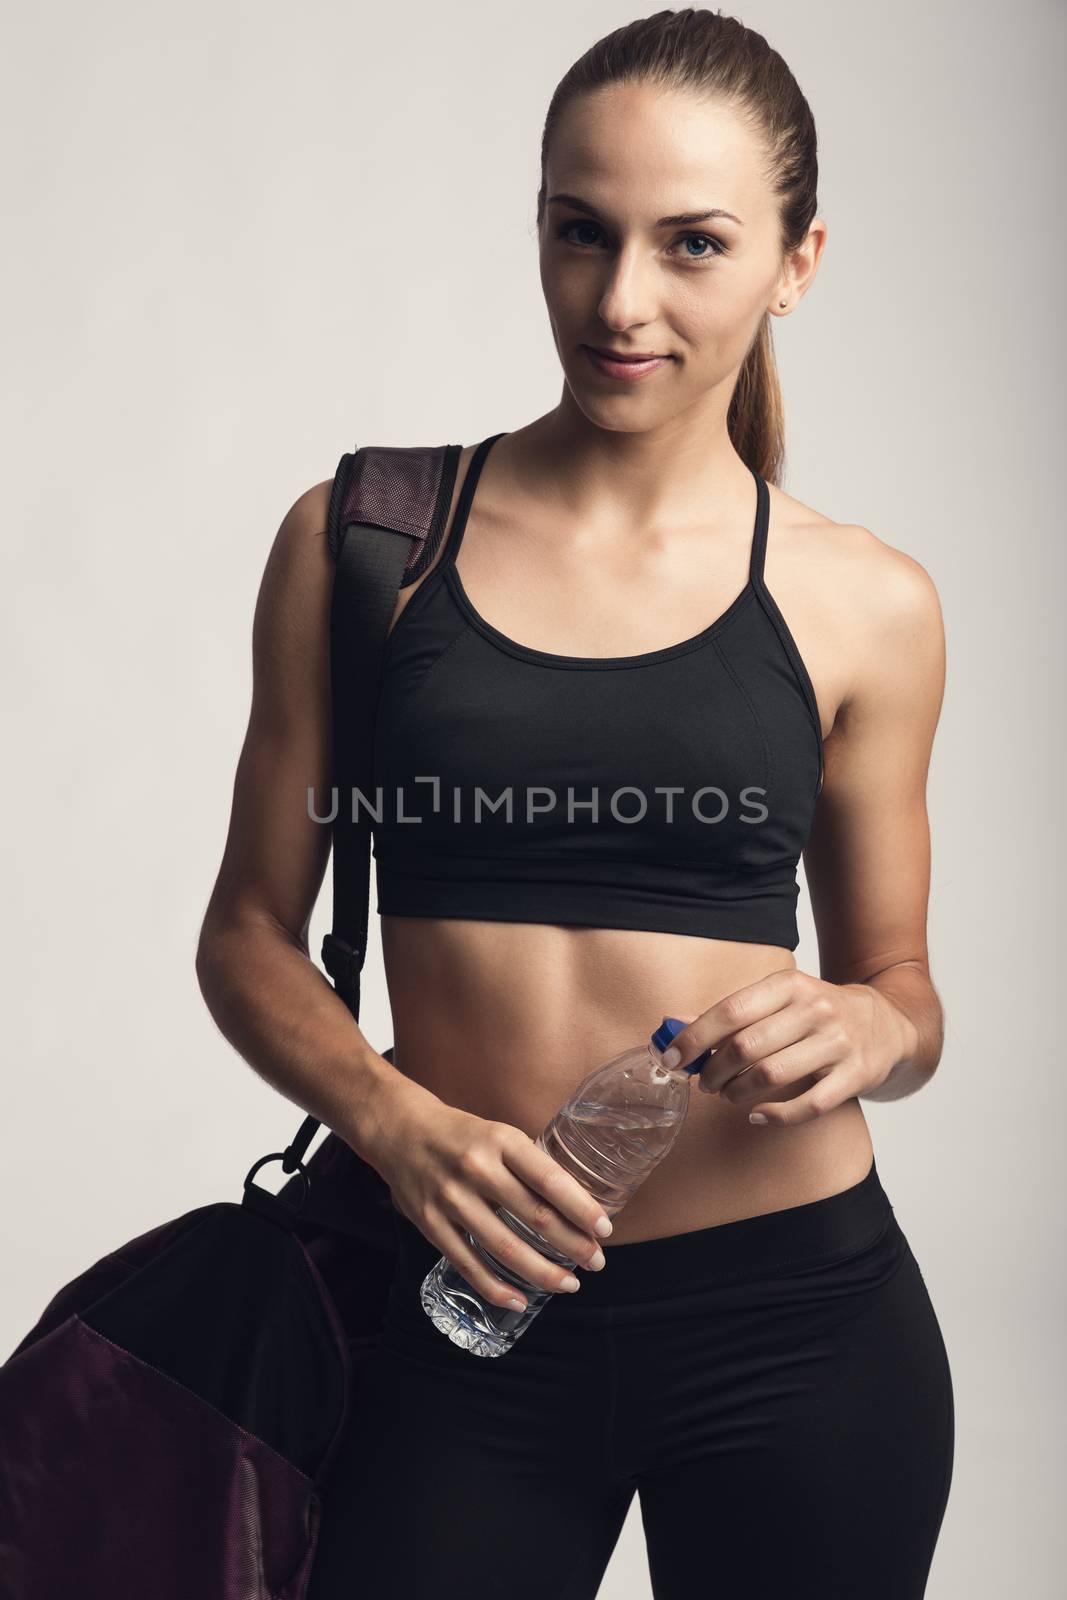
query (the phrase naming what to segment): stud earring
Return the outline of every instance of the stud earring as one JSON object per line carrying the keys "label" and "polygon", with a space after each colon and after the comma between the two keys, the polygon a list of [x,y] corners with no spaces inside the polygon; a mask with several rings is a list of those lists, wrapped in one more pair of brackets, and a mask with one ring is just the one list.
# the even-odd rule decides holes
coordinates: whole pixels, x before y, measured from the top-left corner
{"label": "stud earring", "polygon": [[779,307],[783,309],[787,306],[787,300],[780,300]]}

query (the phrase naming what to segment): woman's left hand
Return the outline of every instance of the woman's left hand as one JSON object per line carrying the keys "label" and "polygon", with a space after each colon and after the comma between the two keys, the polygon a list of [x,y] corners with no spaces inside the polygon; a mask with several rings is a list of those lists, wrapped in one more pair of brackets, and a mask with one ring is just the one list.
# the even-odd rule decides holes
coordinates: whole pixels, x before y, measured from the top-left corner
{"label": "woman's left hand", "polygon": [[712,1052],[699,1073],[699,1088],[749,1112],[749,1120],[788,1126],[818,1117],[885,1081],[895,1064],[908,1054],[914,1043],[914,1026],[901,1010],[869,983],[831,984],[794,967],[774,972],[726,996],[696,1018],[681,1017],[688,1025],[663,1057],[665,1067],[688,1064],[709,1048]]}

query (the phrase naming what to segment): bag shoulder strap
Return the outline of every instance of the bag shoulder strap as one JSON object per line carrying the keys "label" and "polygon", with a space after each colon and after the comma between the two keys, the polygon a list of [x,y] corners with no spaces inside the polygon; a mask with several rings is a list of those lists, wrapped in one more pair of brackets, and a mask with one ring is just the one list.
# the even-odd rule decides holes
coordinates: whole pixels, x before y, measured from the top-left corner
{"label": "bag shoulder strap", "polygon": [[334,480],[328,516],[327,535],[332,556],[338,562],[347,529],[355,524],[407,535],[407,551],[399,587],[404,587],[419,577],[431,564],[445,530],[462,449],[461,445],[432,447],[366,447],[342,456]]}
{"label": "bag shoulder strap", "polygon": [[[374,735],[384,650],[399,590],[417,579],[431,564],[447,524],[462,445],[430,447],[365,446],[341,456],[331,491],[326,532],[336,569],[331,608],[332,797],[333,925],[322,944],[321,959],[338,993],[358,1020],[361,976],[368,939],[371,828],[366,808],[374,802],[372,790]],[[295,1171],[321,1123],[309,1115],[283,1157],[283,1171]]]}

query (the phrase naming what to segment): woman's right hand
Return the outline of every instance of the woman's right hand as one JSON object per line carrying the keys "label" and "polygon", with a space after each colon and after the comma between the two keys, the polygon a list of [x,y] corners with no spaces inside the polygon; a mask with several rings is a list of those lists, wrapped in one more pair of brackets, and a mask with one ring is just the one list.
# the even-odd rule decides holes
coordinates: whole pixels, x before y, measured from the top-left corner
{"label": "woman's right hand", "polygon": [[405,1093],[390,1097],[389,1111],[377,1119],[375,1134],[360,1150],[391,1189],[393,1203],[456,1268],[485,1301],[505,1307],[528,1302],[522,1291],[494,1274],[471,1247],[467,1233],[519,1277],[550,1292],[559,1292],[571,1274],[521,1238],[494,1210],[498,1204],[539,1234],[569,1260],[590,1267],[600,1256],[596,1225],[600,1219],[611,1220],[589,1192],[520,1128],[464,1112],[407,1079]]}

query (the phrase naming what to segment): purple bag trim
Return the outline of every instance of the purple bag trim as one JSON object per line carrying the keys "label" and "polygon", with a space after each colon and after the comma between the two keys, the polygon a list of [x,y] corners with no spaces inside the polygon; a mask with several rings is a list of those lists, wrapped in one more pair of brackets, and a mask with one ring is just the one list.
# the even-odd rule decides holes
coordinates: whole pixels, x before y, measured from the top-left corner
{"label": "purple bag trim", "polygon": [[455,481],[461,446],[405,447],[365,446],[343,456],[335,476],[327,530],[329,549],[337,560],[342,529],[350,523],[371,524],[410,536],[411,544],[401,578],[401,588],[419,576],[432,559],[443,532]]}
{"label": "purple bag trim", "polygon": [[[330,1470],[350,1422],[354,1367],[373,1349],[381,1307],[379,1286],[354,1332],[341,1320],[315,1254],[359,1282],[365,1259],[386,1278],[389,1258],[360,1241],[310,1229],[311,1248],[299,1237],[299,1223],[280,1225],[229,1201],[191,1210],[112,1251],[61,1290],[0,1372],[0,1562],[4,1600],[106,1600],[149,1595],[159,1600],[305,1600]],[[314,1473],[136,1350],[143,1344],[217,1388],[235,1412],[244,1406],[298,1456],[313,1462]],[[188,1283],[194,1285],[188,1316],[219,1320],[214,1360],[196,1361],[204,1340],[172,1333]],[[255,1298],[247,1314],[245,1272],[275,1320],[261,1321]],[[98,1321],[130,1332],[134,1351],[93,1324]],[[200,1292],[200,1281],[219,1283],[217,1297]],[[335,1398],[320,1417],[315,1407],[330,1393]]]}
{"label": "purple bag trim", "polygon": [[[158,1600],[299,1600],[305,1591],[321,1519],[321,1503],[311,1480],[279,1454],[174,1381],[121,1350],[74,1314],[19,1359],[20,1404],[5,1430],[6,1485],[19,1548],[0,1547],[5,1600],[123,1600],[138,1595]],[[175,1506],[188,1537],[176,1539]],[[60,1504],[65,1510],[59,1530],[51,1518]],[[25,1552],[34,1551],[30,1571]]]}

